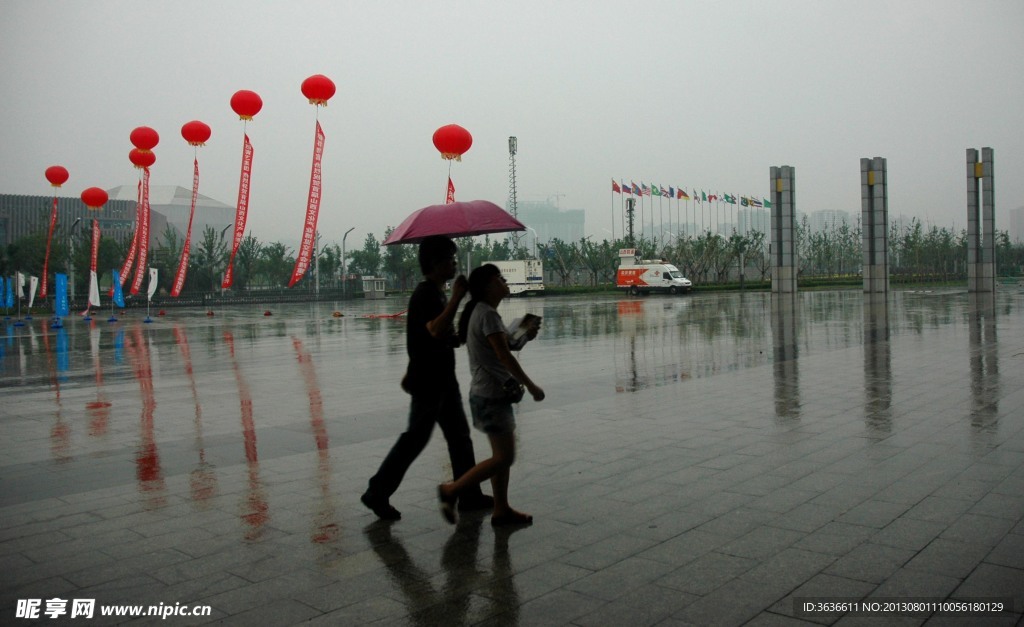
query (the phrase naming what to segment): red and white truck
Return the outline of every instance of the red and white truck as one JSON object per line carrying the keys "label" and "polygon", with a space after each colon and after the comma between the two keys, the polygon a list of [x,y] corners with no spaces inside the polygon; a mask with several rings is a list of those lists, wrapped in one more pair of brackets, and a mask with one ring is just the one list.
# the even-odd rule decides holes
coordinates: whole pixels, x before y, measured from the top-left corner
{"label": "red and white truck", "polygon": [[648,260],[640,259],[636,249],[620,249],[619,253],[620,263],[616,275],[616,288],[627,290],[631,295],[646,294],[653,292],[666,292],[672,294],[680,294],[689,292],[692,288],[692,282],[688,279],[673,265],[668,263],[664,260]]}

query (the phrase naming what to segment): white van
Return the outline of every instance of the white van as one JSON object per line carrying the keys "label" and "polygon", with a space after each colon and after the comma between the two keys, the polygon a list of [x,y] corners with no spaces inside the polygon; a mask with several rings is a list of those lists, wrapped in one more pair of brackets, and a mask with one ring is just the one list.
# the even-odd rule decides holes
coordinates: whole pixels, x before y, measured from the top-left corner
{"label": "white van", "polygon": [[692,282],[688,279],[673,265],[661,260],[645,260],[638,258],[636,249],[619,249],[620,264],[616,274],[616,288],[627,290],[631,295],[644,294],[652,292],[666,292],[672,294],[680,294],[689,292],[692,288]]}

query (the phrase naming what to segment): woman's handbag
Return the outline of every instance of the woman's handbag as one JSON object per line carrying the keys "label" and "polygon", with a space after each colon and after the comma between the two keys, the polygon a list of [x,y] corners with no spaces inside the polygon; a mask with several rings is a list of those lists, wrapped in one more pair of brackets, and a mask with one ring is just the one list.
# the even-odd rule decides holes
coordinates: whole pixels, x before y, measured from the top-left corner
{"label": "woman's handbag", "polygon": [[520,402],[523,398],[525,394],[525,386],[513,377],[510,377],[504,382],[503,387],[504,395],[501,400],[502,402],[511,404]]}

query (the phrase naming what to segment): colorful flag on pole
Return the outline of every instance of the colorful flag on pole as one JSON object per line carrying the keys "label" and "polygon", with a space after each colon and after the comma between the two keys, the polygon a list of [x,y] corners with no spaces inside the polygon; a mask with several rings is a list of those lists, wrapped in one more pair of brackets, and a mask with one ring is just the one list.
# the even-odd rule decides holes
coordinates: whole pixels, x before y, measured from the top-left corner
{"label": "colorful flag on pole", "polygon": [[157,268],[151,267],[148,270],[149,278],[149,283],[147,293],[147,300],[150,302],[157,289],[158,284],[157,280],[158,278],[158,272]]}
{"label": "colorful flag on pole", "polygon": [[612,186],[612,191],[615,193],[621,193],[621,188],[620,188],[618,183],[613,179],[611,180]]}
{"label": "colorful flag on pole", "polygon": [[125,304],[123,295],[123,291],[118,270],[114,269],[113,268],[112,273],[113,292],[112,297],[114,304],[121,308],[125,308]]}
{"label": "colorful flag on pole", "polygon": [[689,195],[683,188],[679,188],[677,194],[677,198],[680,199],[690,200],[690,196]]}
{"label": "colorful flag on pole", "polygon": [[632,194],[632,190],[630,186],[627,185],[623,182],[621,186],[622,193],[627,194]]}
{"label": "colorful flag on pole", "polygon": [[707,201],[708,199],[704,191],[702,189],[701,196],[702,201]]}
{"label": "colorful flag on pole", "polygon": [[642,191],[640,187],[636,184],[632,182],[631,183],[633,195],[640,196],[642,195]]}
{"label": "colorful flag on pole", "polygon": [[759,200],[751,196],[750,201],[751,205],[755,207],[762,207],[762,201]]}
{"label": "colorful flag on pole", "polygon": [[770,208],[772,207],[772,203],[766,199],[765,200],[764,198],[763,203],[764,208]]}
{"label": "colorful flag on pole", "polygon": [[651,190],[651,194],[654,196],[662,196],[662,194],[658,185],[656,185],[652,184]]}
{"label": "colorful flag on pole", "polygon": [[693,200],[700,202],[701,200],[700,194],[698,193],[696,189],[694,189],[693,196]]}
{"label": "colorful flag on pole", "polygon": [[740,200],[740,205],[744,207],[750,206],[749,205],[749,201],[747,197],[741,197]]}
{"label": "colorful flag on pole", "polygon": [[62,273],[55,273],[55,315],[62,317],[69,315],[69,309],[67,275]]}

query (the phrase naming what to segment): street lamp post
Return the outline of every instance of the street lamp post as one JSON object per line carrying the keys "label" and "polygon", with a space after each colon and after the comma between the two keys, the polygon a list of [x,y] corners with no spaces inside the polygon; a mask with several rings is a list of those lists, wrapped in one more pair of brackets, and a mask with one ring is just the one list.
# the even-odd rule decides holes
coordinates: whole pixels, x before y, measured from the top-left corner
{"label": "street lamp post", "polygon": [[537,243],[538,237],[537,232],[531,226],[526,226],[526,230],[527,229],[532,232],[534,236],[533,247],[533,258],[536,259],[537,257]]}
{"label": "street lamp post", "polygon": [[347,236],[355,227],[351,227],[344,233],[342,243],[342,275],[343,301],[347,295],[347,274],[346,251],[345,244]]}

